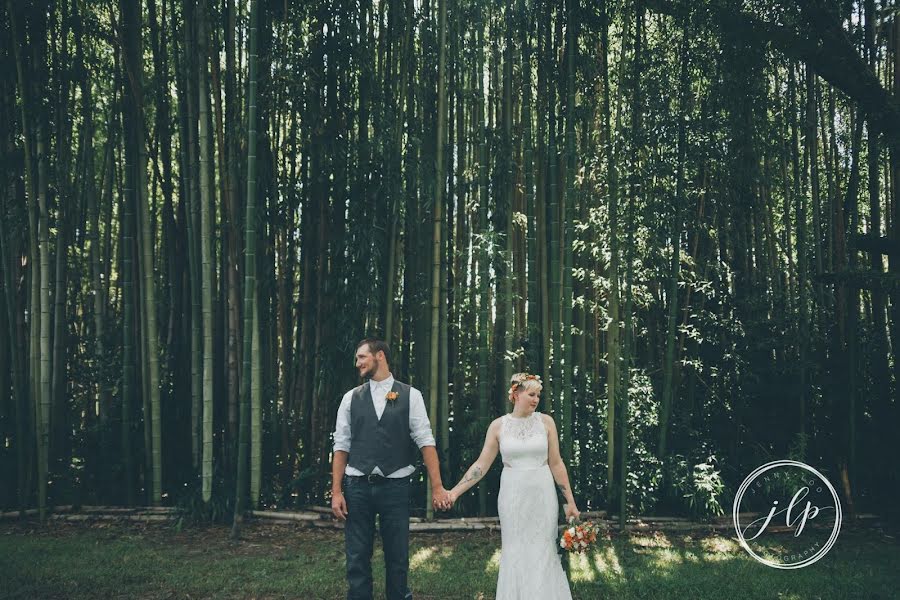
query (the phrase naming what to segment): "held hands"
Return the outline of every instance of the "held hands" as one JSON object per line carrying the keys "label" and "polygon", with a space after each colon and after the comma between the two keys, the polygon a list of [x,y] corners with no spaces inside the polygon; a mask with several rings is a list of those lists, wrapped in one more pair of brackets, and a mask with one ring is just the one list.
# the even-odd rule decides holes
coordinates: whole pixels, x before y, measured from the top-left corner
{"label": "held hands", "polygon": [[[455,496],[441,486],[433,491],[433,507],[438,510],[447,510],[451,509],[456,500]],[[333,493],[331,503],[332,513],[338,520],[345,521],[348,513],[346,501],[342,492]]]}
{"label": "held hands", "polygon": [[433,496],[432,500],[433,508],[437,510],[449,510],[453,506],[455,499],[450,492],[444,489],[442,485],[433,489]]}

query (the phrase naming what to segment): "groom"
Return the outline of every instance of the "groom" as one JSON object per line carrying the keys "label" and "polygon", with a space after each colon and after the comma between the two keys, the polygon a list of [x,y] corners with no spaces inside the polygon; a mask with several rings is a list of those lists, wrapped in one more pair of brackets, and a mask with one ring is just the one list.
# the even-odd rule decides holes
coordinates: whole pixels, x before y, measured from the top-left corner
{"label": "groom", "polygon": [[332,512],[338,519],[345,520],[345,545],[348,588],[347,600],[373,599],[372,559],[376,513],[379,517],[385,559],[387,600],[411,599],[412,595],[407,586],[409,534],[409,499],[410,477],[415,471],[413,441],[420,449],[433,489],[433,506],[438,509],[450,509],[452,501],[442,484],[435,443],[421,392],[407,384],[395,380],[389,369],[390,350],[385,341],[366,337],[356,348],[356,366],[361,376],[369,381],[345,393],[338,409],[334,439],[332,471]]}

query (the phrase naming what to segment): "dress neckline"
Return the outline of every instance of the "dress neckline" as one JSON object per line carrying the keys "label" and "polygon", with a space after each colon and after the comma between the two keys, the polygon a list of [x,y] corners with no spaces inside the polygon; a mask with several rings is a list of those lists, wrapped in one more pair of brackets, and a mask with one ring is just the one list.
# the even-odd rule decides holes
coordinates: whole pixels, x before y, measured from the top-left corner
{"label": "dress neckline", "polygon": [[514,420],[519,421],[524,421],[528,419],[532,418],[536,415],[539,414],[538,411],[533,411],[530,415],[523,417],[517,417],[512,415],[512,413],[507,413],[507,417]]}

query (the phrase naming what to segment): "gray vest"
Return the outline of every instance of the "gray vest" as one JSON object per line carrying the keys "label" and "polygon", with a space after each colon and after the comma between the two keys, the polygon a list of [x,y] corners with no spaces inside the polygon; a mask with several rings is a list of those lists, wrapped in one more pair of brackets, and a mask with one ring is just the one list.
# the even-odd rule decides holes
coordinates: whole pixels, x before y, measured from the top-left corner
{"label": "gray vest", "polygon": [[398,397],[392,401],[388,399],[380,421],[376,413],[370,387],[368,382],[354,389],[351,397],[350,416],[351,440],[348,465],[368,475],[377,467],[386,476],[401,468],[414,463],[415,455],[409,427],[410,385],[395,380],[391,391],[398,392]]}

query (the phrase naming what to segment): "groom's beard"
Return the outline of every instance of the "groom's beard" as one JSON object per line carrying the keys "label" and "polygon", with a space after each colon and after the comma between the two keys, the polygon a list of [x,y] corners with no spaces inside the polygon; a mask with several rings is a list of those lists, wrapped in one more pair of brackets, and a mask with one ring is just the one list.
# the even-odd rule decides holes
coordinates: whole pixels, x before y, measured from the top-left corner
{"label": "groom's beard", "polygon": [[365,371],[361,376],[365,379],[371,379],[377,371],[377,365],[376,365]]}

